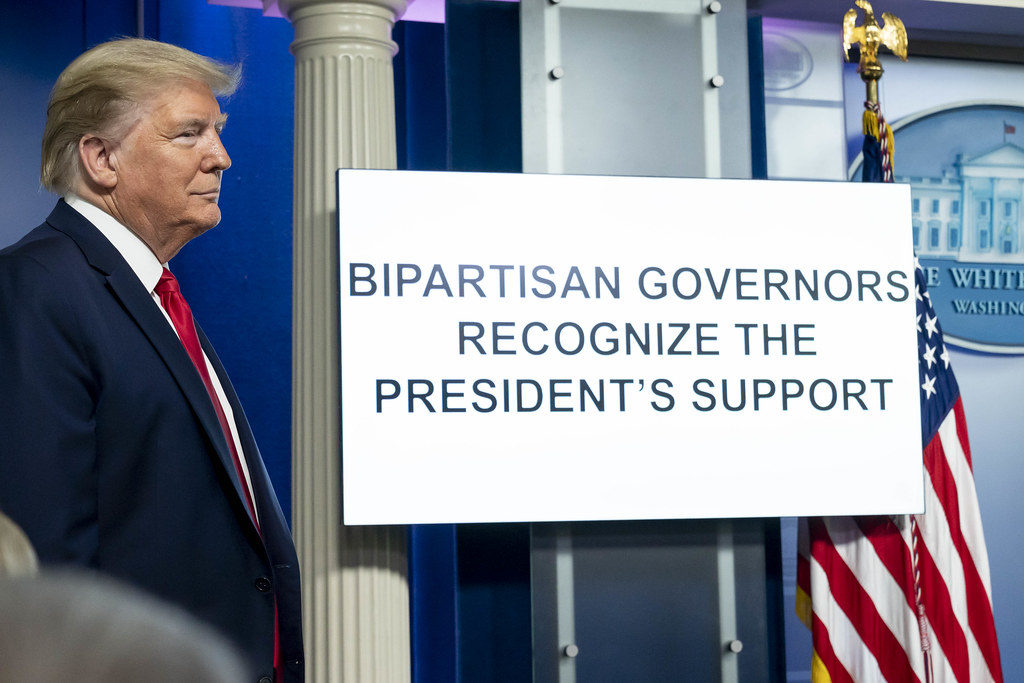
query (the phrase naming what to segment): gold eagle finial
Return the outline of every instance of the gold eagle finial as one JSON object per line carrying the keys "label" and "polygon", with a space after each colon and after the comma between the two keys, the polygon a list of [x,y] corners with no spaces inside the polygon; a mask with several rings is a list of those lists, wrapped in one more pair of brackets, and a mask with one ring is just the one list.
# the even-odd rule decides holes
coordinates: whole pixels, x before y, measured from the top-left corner
{"label": "gold eagle finial", "polygon": [[881,14],[885,26],[879,26],[876,22],[872,5],[866,0],[855,0],[855,5],[864,10],[864,24],[856,26],[857,10],[852,8],[846,12],[843,21],[843,41],[844,57],[849,61],[849,51],[852,45],[861,44],[858,70],[861,74],[862,79],[869,83],[869,92],[871,82],[877,82],[882,73],[882,67],[877,56],[878,48],[884,45],[905,62],[907,58],[907,32],[901,20],[890,13]]}
{"label": "gold eagle finial", "polygon": [[852,8],[845,14],[843,22],[843,42],[844,52],[848,60],[850,47],[854,44],[862,44],[860,64],[867,62],[877,62],[877,50],[882,45],[887,47],[905,62],[907,58],[907,36],[905,28],[901,20],[890,13],[882,13],[884,28],[876,23],[872,6],[867,0],[855,0],[855,4],[866,12],[864,22],[861,26],[856,26],[857,10]]}

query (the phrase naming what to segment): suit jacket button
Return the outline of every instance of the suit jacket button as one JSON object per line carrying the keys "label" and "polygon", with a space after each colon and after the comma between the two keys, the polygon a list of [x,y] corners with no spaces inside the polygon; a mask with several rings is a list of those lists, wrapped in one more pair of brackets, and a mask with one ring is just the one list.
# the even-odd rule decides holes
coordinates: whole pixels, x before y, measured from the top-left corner
{"label": "suit jacket button", "polygon": [[269,592],[272,588],[272,584],[270,580],[266,577],[261,576],[255,580],[255,587],[261,592]]}
{"label": "suit jacket button", "polygon": [[258,683],[273,683],[273,679],[269,676],[262,676],[258,679]]}

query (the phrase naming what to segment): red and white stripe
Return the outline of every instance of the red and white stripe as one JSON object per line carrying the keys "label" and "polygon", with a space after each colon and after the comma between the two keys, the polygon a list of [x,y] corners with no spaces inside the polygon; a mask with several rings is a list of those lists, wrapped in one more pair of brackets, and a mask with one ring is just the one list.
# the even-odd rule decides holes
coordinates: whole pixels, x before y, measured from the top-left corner
{"label": "red and white stripe", "polygon": [[[1003,680],[993,617],[988,563],[973,475],[971,456],[960,398],[923,452],[927,476],[925,513],[914,517],[816,518],[802,520],[798,562],[798,611],[812,632],[814,647],[812,683],[851,681],[961,683]],[[916,565],[913,550],[915,533],[917,537]],[[918,619],[918,602],[923,608],[923,619]]]}

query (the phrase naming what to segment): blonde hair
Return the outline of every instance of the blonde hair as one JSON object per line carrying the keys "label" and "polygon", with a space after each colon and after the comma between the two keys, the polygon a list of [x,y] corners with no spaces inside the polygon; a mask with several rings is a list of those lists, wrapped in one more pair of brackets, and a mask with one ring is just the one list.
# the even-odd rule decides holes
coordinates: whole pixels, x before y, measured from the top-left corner
{"label": "blonde hair", "polygon": [[44,187],[61,196],[74,190],[81,175],[77,149],[83,135],[92,134],[118,142],[126,131],[131,117],[145,102],[174,81],[189,80],[206,84],[216,96],[228,96],[236,91],[240,77],[240,67],[223,64],[174,45],[151,40],[128,38],[103,43],[80,55],[59,76],[50,96],[42,144],[41,181]]}
{"label": "blonde hair", "polygon": [[36,574],[38,570],[38,562],[36,554],[28,538],[20,527],[0,511],[0,576],[27,576]]}

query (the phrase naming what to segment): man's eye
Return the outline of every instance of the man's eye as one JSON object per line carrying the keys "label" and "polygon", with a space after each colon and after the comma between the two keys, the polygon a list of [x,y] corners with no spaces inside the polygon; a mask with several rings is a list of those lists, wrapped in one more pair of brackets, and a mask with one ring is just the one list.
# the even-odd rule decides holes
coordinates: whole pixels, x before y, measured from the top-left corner
{"label": "man's eye", "polygon": [[179,137],[185,137],[187,138],[196,137],[197,133],[196,131],[190,131],[185,131],[180,134]]}

